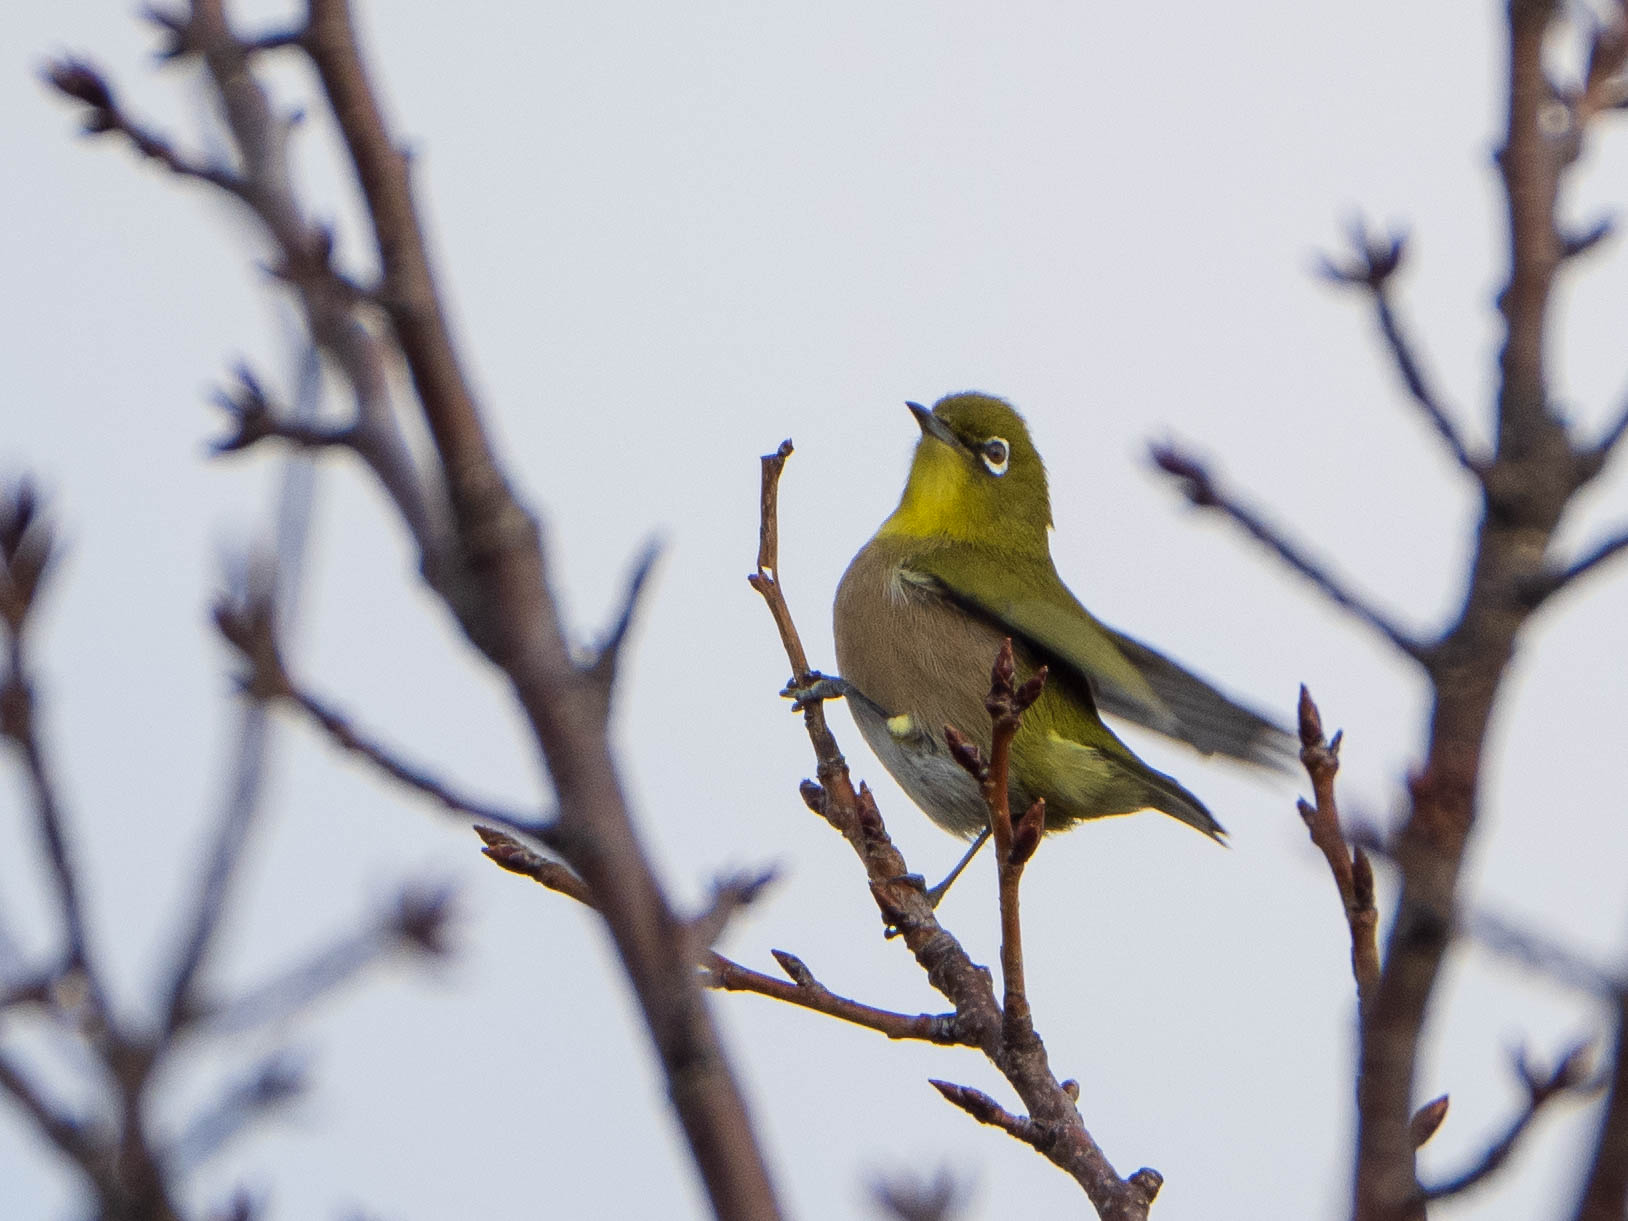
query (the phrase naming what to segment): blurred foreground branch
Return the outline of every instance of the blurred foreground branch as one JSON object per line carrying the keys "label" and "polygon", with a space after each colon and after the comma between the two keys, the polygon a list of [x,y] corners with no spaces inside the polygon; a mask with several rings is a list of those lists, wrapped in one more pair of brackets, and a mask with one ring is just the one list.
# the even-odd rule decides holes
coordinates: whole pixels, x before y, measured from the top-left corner
{"label": "blurred foreground branch", "polygon": [[[47,71],[48,81],[82,108],[88,133],[120,135],[140,153],[225,193],[246,208],[277,252],[275,274],[289,287],[313,337],[349,384],[357,406],[352,424],[334,431],[289,423],[246,370],[222,400],[236,426],[223,451],[241,450],[262,439],[281,438],[322,453],[345,448],[361,457],[393,501],[419,549],[423,573],[475,646],[506,675],[554,785],[561,852],[594,895],[643,1012],[672,1099],[718,1217],[763,1219],[780,1215],[757,1141],[692,969],[688,926],[675,915],[655,879],[631,822],[608,737],[609,696],[616,651],[631,619],[631,604],[590,674],[576,664],[551,589],[536,519],[510,489],[451,333],[412,191],[408,157],[386,123],[346,0],[310,0],[298,25],[265,40],[239,37],[228,22],[224,0],[192,0],[186,9],[152,14],[166,34],[168,59],[199,64],[220,104],[234,159],[232,169],[187,161],[166,138],[128,117],[103,77],[82,60],[64,59]],[[313,67],[359,182],[380,277],[377,286],[356,285],[334,270],[332,235],[310,222],[293,188],[287,154],[292,117],[276,107],[257,77],[254,57],[275,51],[302,53]],[[421,466],[405,445],[385,373],[397,355],[408,369],[434,454]],[[351,732],[347,744],[385,767],[389,758]],[[344,742],[348,727],[329,715],[327,731]]]}

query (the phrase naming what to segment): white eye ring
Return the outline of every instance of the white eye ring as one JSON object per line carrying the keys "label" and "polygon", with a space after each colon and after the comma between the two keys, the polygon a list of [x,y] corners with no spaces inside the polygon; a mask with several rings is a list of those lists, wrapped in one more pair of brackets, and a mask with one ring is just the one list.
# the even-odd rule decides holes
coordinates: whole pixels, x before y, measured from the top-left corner
{"label": "white eye ring", "polygon": [[1010,453],[1008,444],[1003,438],[993,437],[986,440],[980,447],[979,453],[985,468],[993,475],[998,477],[1004,475],[1008,468]]}

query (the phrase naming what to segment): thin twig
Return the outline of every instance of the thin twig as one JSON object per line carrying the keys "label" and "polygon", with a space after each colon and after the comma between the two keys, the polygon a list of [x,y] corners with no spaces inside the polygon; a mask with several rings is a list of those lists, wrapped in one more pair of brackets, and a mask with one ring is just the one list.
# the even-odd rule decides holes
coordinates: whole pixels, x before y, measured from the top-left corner
{"label": "thin twig", "polygon": [[91,957],[78,869],[73,859],[56,776],[48,760],[37,715],[35,687],[29,660],[29,640],[37,599],[55,555],[55,534],[31,482],[23,479],[0,492],[0,637],[4,642],[5,669],[0,674],[0,737],[10,742],[20,753],[31,793],[34,825],[43,843],[53,897],[60,918],[64,969],[82,976],[90,1004],[99,1021],[109,1017],[101,976]]}
{"label": "thin twig", "polygon": [[0,1089],[32,1119],[36,1128],[62,1153],[82,1168],[93,1180],[102,1176],[97,1168],[99,1147],[105,1142],[95,1138],[90,1127],[65,1117],[66,1110],[49,1101],[40,1090],[4,1052],[0,1049]]}
{"label": "thin twig", "polygon": [[324,732],[337,746],[364,759],[383,774],[431,799],[453,813],[501,825],[546,841],[555,834],[553,821],[526,815],[461,793],[422,766],[407,761],[360,729],[346,716],[299,687],[291,687],[287,698]]}
{"label": "thin twig", "polygon": [[975,1088],[932,1078],[929,1083],[948,1101],[965,1111],[980,1123],[996,1127],[1018,1140],[1030,1145],[1044,1155],[1053,1139],[1053,1133],[1044,1125],[1006,1110],[991,1096]]}
{"label": "thin twig", "polygon": [[703,962],[703,979],[707,987],[721,990],[750,992],[823,1014],[851,1024],[878,1032],[893,1040],[912,1040],[944,1045],[973,1046],[973,1040],[963,1032],[956,1014],[910,1014],[877,1008],[835,993],[816,981],[803,982],[780,979],[744,966],[713,952]]}
{"label": "thin twig", "polygon": [[1602,1113],[1593,1155],[1575,1215],[1575,1221],[1621,1221],[1624,1214],[1624,1201],[1628,1196],[1628,987],[1616,996],[1615,1025],[1608,1098]]}
{"label": "thin twig", "polygon": [[69,57],[50,63],[45,72],[45,80],[63,94],[83,104],[86,108],[83,124],[84,133],[93,136],[116,133],[124,138],[139,155],[160,165],[176,176],[200,181],[244,201],[248,199],[251,187],[244,178],[222,166],[206,164],[176,150],[168,140],[132,117],[117,103],[113,91],[99,70],[85,60]]}
{"label": "thin twig", "polygon": [[333,358],[353,388],[357,412],[356,423],[336,430],[277,419],[263,432],[303,445],[343,446],[354,451],[372,470],[396,506],[421,551],[424,571],[436,588],[447,587],[455,574],[445,550],[440,510],[425,475],[419,471],[391,407],[384,345],[357,317],[357,308],[377,296],[360,290],[332,265],[332,234],[306,218],[293,192],[287,158],[288,117],[277,115],[247,66],[254,45],[234,39],[218,0],[196,0],[188,15],[149,12],[149,17],[167,31],[171,42],[168,57],[201,54],[225,105],[225,119],[240,158],[241,172],[206,165],[177,152],[166,138],[125,113],[101,73],[82,60],[64,59],[49,66],[46,79],[62,93],[86,106],[86,131],[120,133],[141,155],[158,161],[174,173],[210,184],[242,204],[263,227],[276,252],[274,274],[294,289],[314,342]]}
{"label": "thin twig", "polygon": [[1479,477],[1485,460],[1472,455],[1453,419],[1427,381],[1413,346],[1391,303],[1390,282],[1402,264],[1406,249],[1406,237],[1398,233],[1383,238],[1370,232],[1360,219],[1351,226],[1352,257],[1342,264],[1326,258],[1322,267],[1330,280],[1364,289],[1372,298],[1379,327],[1403,381],[1416,405],[1461,468]]}
{"label": "thin twig", "polygon": [[1351,590],[1325,566],[1312,558],[1296,543],[1291,542],[1277,526],[1220,489],[1206,467],[1193,456],[1170,443],[1151,446],[1153,463],[1180,482],[1182,492],[1196,508],[1217,510],[1278,556],[1281,561],[1316,586],[1324,596],[1388,640],[1400,653],[1429,668],[1435,649],[1407,632],[1365,598]]}
{"label": "thin twig", "polygon": [[[716,990],[752,992],[882,1033],[890,1039],[923,1041],[944,1045],[973,1045],[956,1014],[907,1014],[878,1008],[834,993],[818,981],[797,956],[781,951],[773,951],[790,980],[767,975],[727,958],[697,942],[697,957],[703,985]],[[504,869],[525,876],[588,907],[598,908],[591,890],[566,867],[537,853],[504,832],[487,826],[475,828],[486,845],[482,852]]]}
{"label": "thin twig", "polygon": [[1618,408],[1618,414],[1597,441],[1582,454],[1580,460],[1583,464],[1580,474],[1580,483],[1589,481],[1603,471],[1624,437],[1628,435],[1628,402]]}
{"label": "thin twig", "polygon": [[1038,846],[1045,824],[1045,799],[1037,799],[1020,820],[1013,820],[1010,808],[1010,753],[1024,711],[1040,696],[1048,674],[1043,665],[1019,687],[1014,686],[1016,671],[1012,640],[1007,637],[999,649],[991,671],[991,687],[985,704],[992,721],[991,752],[986,765],[973,742],[949,727],[945,735],[953,758],[978,782],[988,814],[996,854],[998,894],[1002,936],[1001,953],[1004,997],[1002,1006],[1004,1035],[1009,1047],[1043,1051],[1035,1034],[1025,980],[1020,909],[1021,878],[1026,864]]}
{"label": "thin twig", "polygon": [[[231,888],[260,811],[271,728],[263,705],[253,701],[240,709],[228,792],[220,812],[194,905],[183,935],[164,1003],[164,1031],[172,1036],[189,1020],[198,980],[226,914]],[[315,492],[315,468],[307,461],[293,454],[284,461],[274,517],[275,536],[271,558],[250,566],[238,596],[266,607],[262,629],[271,639],[271,606],[277,607],[286,631],[297,617]],[[312,424],[321,409],[321,363],[315,347],[308,347],[303,361],[296,404],[290,423],[301,426]],[[244,369],[243,385],[259,399],[259,385]]]}
{"label": "thin twig", "polygon": [[1530,605],[1534,607],[1591,572],[1628,548],[1628,531],[1624,531],[1602,541],[1564,569],[1544,574],[1527,583],[1525,591]]}
{"label": "thin twig", "polygon": [[1382,288],[1374,291],[1377,319],[1402,377],[1416,403],[1459,466],[1469,473],[1479,476],[1485,460],[1472,455],[1447,410],[1443,407],[1426,381],[1407,336],[1395,314],[1387,291]]}
{"label": "thin twig", "polygon": [[243,1078],[232,1083],[209,1108],[197,1116],[166,1152],[166,1158],[178,1171],[200,1166],[253,1123],[266,1116],[268,1112],[300,1095],[307,1088],[302,1064],[286,1053],[280,1052],[265,1059]]}
{"label": "thin twig", "polygon": [[601,907],[586,882],[566,865],[546,858],[501,829],[477,824],[473,829],[486,845],[482,853],[506,871],[531,878],[547,888],[571,898],[597,912]]}
{"label": "thin twig", "polygon": [[689,921],[689,930],[695,949],[711,948],[722,935],[728,924],[741,909],[757,901],[776,878],[776,871],[771,868],[738,873],[714,880],[708,905]]}
{"label": "thin twig", "polygon": [[1457,925],[1458,932],[1491,953],[1517,963],[1552,980],[1593,996],[1614,1000],[1618,992],[1627,985],[1620,974],[1609,971],[1577,951],[1552,938],[1522,927],[1490,911],[1474,910],[1460,916]]}
{"label": "thin twig", "polygon": [[651,573],[662,552],[661,543],[652,539],[645,546],[633,567],[618,615],[606,637],[596,650],[596,657],[587,668],[604,689],[608,714],[610,693],[614,685],[620,655]]}
{"label": "thin twig", "polygon": [[1516,1057],[1515,1067],[1525,1086],[1527,1094],[1525,1105],[1511,1120],[1502,1136],[1491,1144],[1473,1164],[1456,1176],[1439,1184],[1426,1187],[1423,1192],[1426,1200],[1438,1200],[1463,1193],[1480,1184],[1503,1166],[1524,1134],[1547,1103],[1566,1093],[1588,1087],[1587,1062],[1593,1046],[1590,1040],[1577,1045],[1561,1058],[1548,1074],[1540,1074],[1530,1066],[1523,1054]]}
{"label": "thin twig", "polygon": [[1353,972],[1357,988],[1359,1011],[1365,1011],[1379,982],[1381,970],[1377,942],[1378,913],[1375,904],[1373,868],[1363,848],[1348,845],[1340,823],[1334,783],[1338,769],[1341,734],[1337,733],[1331,742],[1325,739],[1319,710],[1304,685],[1299,696],[1299,730],[1302,743],[1301,758],[1312,784],[1315,804],[1299,802],[1299,811],[1314,843],[1325,856],[1339,892],[1349,926]]}
{"label": "thin twig", "polygon": [[21,753],[31,789],[34,822],[43,840],[66,945],[65,959],[70,969],[84,971],[97,1011],[104,1012],[100,979],[92,964],[77,870],[73,862],[55,776],[47,760],[36,719],[33,681],[26,666],[25,648],[20,635],[11,635],[8,642],[8,669],[0,679],[0,728]]}
{"label": "thin twig", "polygon": [[198,1027],[211,1034],[233,1034],[282,1022],[352,980],[377,961],[404,945],[434,954],[444,948],[444,929],[449,913],[446,892],[408,890],[397,902],[357,931],[348,933],[318,952],[244,994],[199,1010],[193,1020]]}

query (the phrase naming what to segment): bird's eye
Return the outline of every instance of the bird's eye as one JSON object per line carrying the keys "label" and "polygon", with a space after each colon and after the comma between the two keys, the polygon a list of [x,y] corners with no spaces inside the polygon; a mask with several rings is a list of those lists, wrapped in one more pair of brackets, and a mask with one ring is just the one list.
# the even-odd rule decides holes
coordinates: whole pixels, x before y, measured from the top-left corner
{"label": "bird's eye", "polygon": [[985,441],[979,449],[983,463],[990,473],[998,477],[1007,472],[1009,458],[1009,449],[1006,440],[996,437]]}

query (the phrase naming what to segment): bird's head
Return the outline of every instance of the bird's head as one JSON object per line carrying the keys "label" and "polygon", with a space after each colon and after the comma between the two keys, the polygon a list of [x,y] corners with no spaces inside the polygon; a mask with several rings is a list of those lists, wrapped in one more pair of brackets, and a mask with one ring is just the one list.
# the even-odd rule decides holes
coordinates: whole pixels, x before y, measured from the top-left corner
{"label": "bird's head", "polygon": [[940,537],[1007,547],[1046,549],[1051,518],[1046,473],[1021,416],[1004,400],[982,393],[968,392],[946,396],[930,410],[916,403],[907,403],[922,431],[899,507],[882,528],[883,535],[925,538]]}

